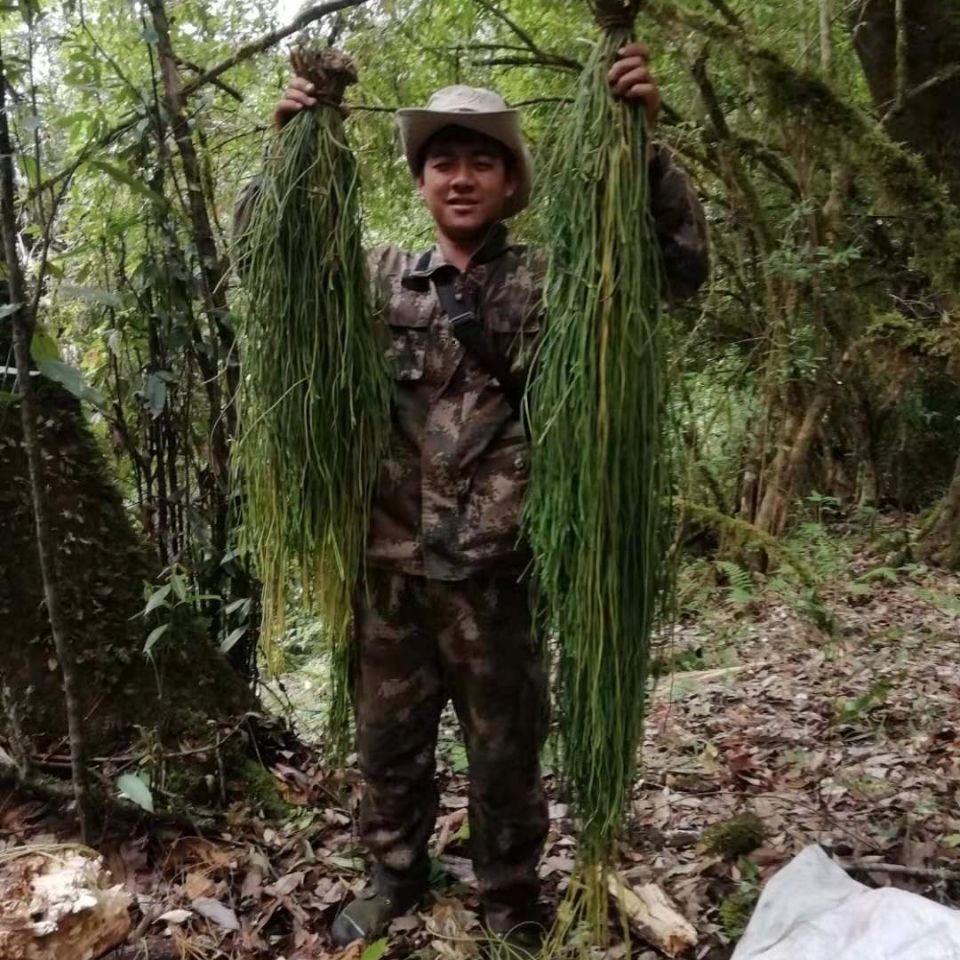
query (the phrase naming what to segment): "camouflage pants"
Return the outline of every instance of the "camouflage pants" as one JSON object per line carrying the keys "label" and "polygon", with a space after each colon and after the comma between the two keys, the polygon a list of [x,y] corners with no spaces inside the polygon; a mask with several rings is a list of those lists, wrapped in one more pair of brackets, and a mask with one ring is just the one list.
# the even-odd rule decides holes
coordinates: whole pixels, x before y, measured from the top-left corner
{"label": "camouflage pants", "polygon": [[438,808],[435,753],[441,712],[451,699],[464,734],[469,764],[470,846],[480,893],[488,913],[521,922],[534,913],[539,886],[537,866],[548,826],[546,802],[541,783],[539,754],[546,732],[547,707],[545,667],[541,650],[533,636],[527,588],[510,576],[475,576],[465,581],[449,582],[372,569],[356,606],[356,659],[354,689],[360,766],[366,781],[360,821],[361,837],[382,870],[397,877],[422,868]]}

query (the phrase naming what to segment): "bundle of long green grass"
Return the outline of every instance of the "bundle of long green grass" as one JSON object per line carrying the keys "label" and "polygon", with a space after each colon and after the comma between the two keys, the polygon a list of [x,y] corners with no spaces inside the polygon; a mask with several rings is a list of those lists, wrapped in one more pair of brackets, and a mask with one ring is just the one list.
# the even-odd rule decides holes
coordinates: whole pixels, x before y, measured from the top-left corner
{"label": "bundle of long green grass", "polygon": [[559,136],[560,151],[548,171],[546,234],[549,239],[545,300],[549,321],[531,388],[532,472],[524,524],[534,549],[537,577],[549,620],[559,639],[559,704],[562,763],[573,789],[580,830],[581,876],[605,899],[602,886],[591,881],[612,858],[633,780],[646,700],[650,638],[657,612],[668,536],[661,512],[665,482],[661,423],[664,413],[665,359],[661,343],[659,255],[648,205],[647,140],[643,110],[612,99],[606,76],[618,50],[629,38],[640,1],[589,0],[603,32],[583,73],[574,105]]}
{"label": "bundle of long green grass", "polygon": [[[282,629],[291,573],[297,573],[306,606],[318,612],[341,654],[346,643],[351,616],[351,597],[361,567],[370,498],[388,422],[389,394],[383,351],[373,322],[361,242],[358,171],[347,144],[340,105],[345,88],[356,80],[355,68],[342,53],[327,49],[314,52],[298,50],[291,57],[295,71],[314,84],[318,104],[294,117],[270,143],[258,196],[245,233],[239,238],[248,306],[243,326],[244,373],[240,401],[241,428],[237,456],[243,491],[245,543],[252,551],[263,586],[264,635],[275,638]],[[342,722],[344,706],[341,683],[338,704]]]}

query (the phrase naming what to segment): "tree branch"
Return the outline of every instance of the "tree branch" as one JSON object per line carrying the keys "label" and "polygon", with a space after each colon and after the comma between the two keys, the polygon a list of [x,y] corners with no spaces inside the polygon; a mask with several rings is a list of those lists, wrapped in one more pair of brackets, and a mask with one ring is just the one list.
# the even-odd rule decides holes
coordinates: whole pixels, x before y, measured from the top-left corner
{"label": "tree branch", "polygon": [[[214,80],[231,68],[261,52],[265,51],[305,26],[332,13],[369,2],[369,0],[332,0],[326,3],[317,5],[302,13],[285,27],[263,35],[259,38],[243,46],[230,57],[214,67],[207,70],[183,88],[180,96],[187,97]],[[71,177],[79,167],[98,151],[109,146],[135,124],[140,118],[140,113],[130,113],[97,140],[84,147],[72,162],[32,190],[30,196],[48,189],[66,177]]]}
{"label": "tree branch", "polygon": [[581,69],[579,65],[574,66],[560,60],[547,57],[537,57],[531,56],[526,58],[520,57],[496,57],[483,60],[470,60],[472,65],[489,67],[498,66],[535,67],[560,70],[566,72],[580,73]]}
{"label": "tree branch", "polygon": [[907,26],[905,7],[905,0],[895,0],[895,27],[896,31],[895,48],[895,63],[896,67],[895,80],[895,109],[899,111],[905,107],[908,79],[908,49]]}
{"label": "tree branch", "polygon": [[728,5],[724,0],[708,0],[711,4],[727,21],[730,25],[742,29],[744,25],[741,19]]}
{"label": "tree branch", "polygon": [[212,81],[228,70],[253,56],[270,48],[289,36],[327,15],[368,2],[368,0],[331,0],[333,1],[315,6],[303,12],[286,26],[266,34],[255,40],[241,46],[233,55],[214,67],[209,69],[183,88],[182,97],[189,96],[202,86]]}
{"label": "tree branch", "polygon": [[938,74],[928,78],[920,84],[904,93],[901,100],[897,100],[886,114],[882,118],[881,123],[886,124],[893,118],[901,113],[906,103],[937,85],[948,82],[956,77],[960,76],[960,63],[956,63]]}
{"label": "tree branch", "polygon": [[530,34],[524,30],[503,11],[489,0],[475,0],[479,5],[504,23],[520,40],[526,49],[536,56],[553,60],[559,63],[565,63],[570,69],[575,69],[579,72],[583,68],[580,64],[568,58],[545,51],[535,42]]}
{"label": "tree branch", "polygon": [[564,103],[569,104],[574,102],[574,98],[557,96],[558,97],[543,97],[514,102],[507,104],[512,108],[516,109],[545,104],[557,104]]}
{"label": "tree branch", "polygon": [[[243,102],[245,97],[234,87],[224,81],[215,78],[211,81],[214,86],[221,90],[229,96],[239,102]],[[204,68],[177,55],[176,61],[178,66],[184,67],[200,75],[204,74]]]}
{"label": "tree branch", "polygon": [[[157,36],[157,49],[164,94],[164,103],[178,151],[187,187],[187,211],[190,219],[191,236],[198,261],[201,296],[210,331],[211,343],[216,344],[218,353],[224,360],[227,395],[223,395],[219,383],[209,383],[211,428],[211,463],[214,469],[216,488],[215,513],[212,536],[214,547],[225,554],[227,548],[230,482],[229,438],[236,434],[236,413],[235,400],[239,386],[239,368],[235,335],[228,319],[229,313],[224,282],[227,267],[216,246],[209,209],[213,202],[205,189],[200,163],[184,107],[184,97],[180,84],[164,0],[146,0]],[[211,620],[211,631],[219,627],[219,617]]]}
{"label": "tree branch", "polygon": [[735,144],[735,139],[732,134],[707,70],[710,43],[706,43],[690,68],[701,99],[717,138],[723,148],[720,154],[721,167],[726,169],[729,177],[736,186],[749,210],[756,229],[757,236],[766,251],[772,248],[773,240],[763,207],[758,198],[753,184],[743,168]]}
{"label": "tree branch", "polygon": [[903,865],[868,861],[856,861],[852,862],[841,862],[842,867],[849,872],[864,873],[873,873],[907,877],[928,880],[938,882],[950,882],[960,879],[960,871],[935,867],[912,867]]}

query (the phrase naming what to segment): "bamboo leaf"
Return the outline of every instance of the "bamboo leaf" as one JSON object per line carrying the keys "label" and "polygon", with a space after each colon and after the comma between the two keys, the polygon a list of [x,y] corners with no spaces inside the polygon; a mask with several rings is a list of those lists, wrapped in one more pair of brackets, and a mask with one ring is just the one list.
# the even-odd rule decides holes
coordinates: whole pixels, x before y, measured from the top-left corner
{"label": "bamboo leaf", "polygon": [[241,929],[235,913],[231,908],[212,898],[197,898],[191,902],[191,907],[199,914],[216,923],[224,929],[232,931]]}
{"label": "bamboo leaf", "polygon": [[36,160],[32,155],[22,152],[18,154],[18,161],[21,167],[23,173],[32,189],[36,188],[39,182],[39,166]]}
{"label": "bamboo leaf", "polygon": [[155,645],[171,625],[167,623],[153,629],[148,636],[143,649],[144,655],[150,655]]}
{"label": "bamboo leaf", "polygon": [[152,793],[146,782],[138,774],[126,773],[117,778],[117,785],[122,795],[150,813],[154,812],[154,805]]}
{"label": "bamboo leaf", "polygon": [[143,397],[147,407],[153,419],[159,417],[162,413],[166,404],[167,396],[167,385],[165,379],[152,372],[147,378],[143,393]]}
{"label": "bamboo leaf", "polygon": [[98,407],[102,407],[104,403],[102,395],[86,383],[81,372],[73,366],[58,360],[44,360],[37,363],[37,367],[41,374],[47,378],[62,385],[66,390],[79,399],[84,400]]}
{"label": "bamboo leaf", "polygon": [[380,960],[388,947],[388,938],[381,938],[369,944],[363,951],[359,960]]}
{"label": "bamboo leaf", "polygon": [[225,653],[229,652],[244,635],[248,628],[247,624],[234,629],[222,642],[220,645],[221,652]]}
{"label": "bamboo leaf", "polygon": [[60,360],[60,354],[56,340],[48,333],[39,327],[34,332],[31,342],[30,349],[31,359],[38,364],[50,360]]}
{"label": "bamboo leaf", "polygon": [[172,588],[172,584],[169,583],[152,592],[143,611],[143,616],[147,616],[161,605],[167,606],[168,604],[166,599]]}
{"label": "bamboo leaf", "polygon": [[123,305],[123,299],[115,292],[101,288],[61,283],[57,289],[58,295],[70,299],[76,299],[88,303],[96,304],[118,308]]}

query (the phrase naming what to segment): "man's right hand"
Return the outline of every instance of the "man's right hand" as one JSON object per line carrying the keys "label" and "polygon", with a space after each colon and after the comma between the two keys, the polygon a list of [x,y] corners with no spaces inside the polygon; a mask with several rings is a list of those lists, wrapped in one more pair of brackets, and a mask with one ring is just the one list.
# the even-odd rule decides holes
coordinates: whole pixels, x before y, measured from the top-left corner
{"label": "man's right hand", "polygon": [[273,116],[274,127],[279,130],[303,109],[315,105],[317,101],[313,95],[314,91],[314,85],[302,77],[296,76],[291,79],[290,83],[276,107]]}

